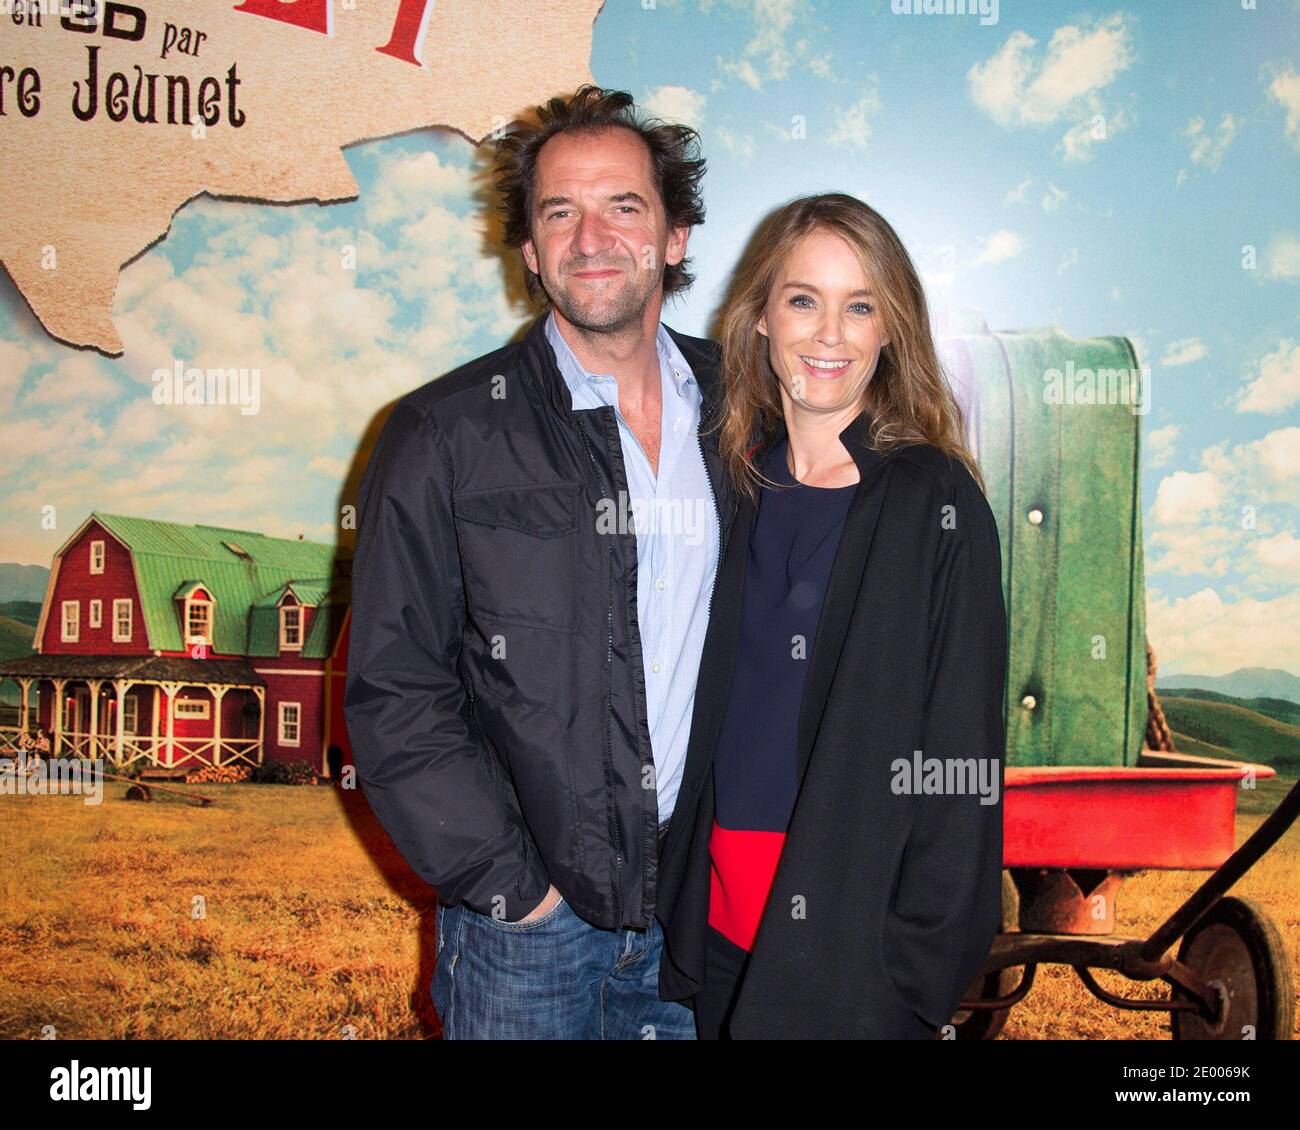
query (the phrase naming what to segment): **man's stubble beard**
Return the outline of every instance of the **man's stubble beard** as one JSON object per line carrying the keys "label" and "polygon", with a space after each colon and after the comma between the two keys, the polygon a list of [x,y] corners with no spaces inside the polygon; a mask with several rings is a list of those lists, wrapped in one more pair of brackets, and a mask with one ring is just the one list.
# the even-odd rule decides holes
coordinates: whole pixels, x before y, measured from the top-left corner
{"label": "man's stubble beard", "polygon": [[636,272],[623,287],[611,305],[584,302],[560,284],[544,288],[552,303],[570,324],[587,333],[620,333],[633,328],[639,328],[645,310],[660,280],[652,280],[644,292],[638,292],[634,283],[643,272]]}

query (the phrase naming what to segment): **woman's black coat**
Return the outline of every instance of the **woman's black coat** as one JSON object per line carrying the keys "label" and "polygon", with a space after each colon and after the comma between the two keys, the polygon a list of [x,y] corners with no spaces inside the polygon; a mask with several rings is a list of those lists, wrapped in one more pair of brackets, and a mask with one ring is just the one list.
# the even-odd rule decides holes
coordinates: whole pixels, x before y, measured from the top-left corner
{"label": "woman's black coat", "polygon": [[[1008,641],[997,527],[984,496],[964,465],[926,444],[882,455],[866,447],[870,419],[864,414],[839,434],[861,472],[833,565],[806,675],[798,728],[799,789],[777,873],[729,1024],[732,1038],[930,1038],[952,1015],[987,955],[1000,924],[1005,679]],[[720,565],[698,683],[686,768],[660,863],[658,916],[666,933],[659,988],[663,999],[688,1001],[702,986],[710,883],[708,841],[713,815],[712,757],[725,709],[738,640],[744,576],[756,508],[742,496],[725,559]],[[919,759],[942,759],[950,766],[988,758],[997,803],[986,804],[972,791],[895,791],[896,775]]]}

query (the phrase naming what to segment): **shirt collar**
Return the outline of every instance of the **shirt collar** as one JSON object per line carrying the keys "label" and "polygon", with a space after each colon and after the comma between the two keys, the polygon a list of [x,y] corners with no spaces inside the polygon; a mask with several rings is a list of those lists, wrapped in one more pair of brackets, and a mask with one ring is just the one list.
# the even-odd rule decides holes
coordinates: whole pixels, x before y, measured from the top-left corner
{"label": "shirt collar", "polygon": [[[554,311],[547,313],[544,325],[545,334],[554,351],[558,367],[572,394],[576,394],[580,387],[595,377],[612,375],[608,374],[593,374],[585,368],[576,356],[556,325]],[[671,377],[678,396],[686,395],[685,387],[696,383],[695,374],[661,321],[657,329],[656,342],[661,368],[666,364]]]}

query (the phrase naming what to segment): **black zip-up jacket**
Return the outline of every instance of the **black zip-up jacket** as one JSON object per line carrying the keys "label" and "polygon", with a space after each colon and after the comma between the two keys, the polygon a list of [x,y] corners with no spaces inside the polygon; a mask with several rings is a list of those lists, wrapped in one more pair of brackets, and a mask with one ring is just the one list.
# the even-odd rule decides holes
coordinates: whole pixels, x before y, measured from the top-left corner
{"label": "black zip-up jacket", "polygon": [[[599,927],[647,927],[655,914],[658,810],[637,615],[637,544],[633,528],[608,530],[598,517],[630,512],[618,503],[628,490],[616,415],[611,406],[577,412],[544,331],[545,314],[521,338],[401,397],[386,421],[361,483],[354,563],[345,712],[358,778],[375,813],[407,861],[448,903],[518,921],[538,905],[552,882],[580,917]],[[715,344],[668,330],[696,377],[702,396],[700,432],[707,432],[718,406],[718,356]],[[711,433],[699,437],[720,523],[720,559],[737,505]]]}

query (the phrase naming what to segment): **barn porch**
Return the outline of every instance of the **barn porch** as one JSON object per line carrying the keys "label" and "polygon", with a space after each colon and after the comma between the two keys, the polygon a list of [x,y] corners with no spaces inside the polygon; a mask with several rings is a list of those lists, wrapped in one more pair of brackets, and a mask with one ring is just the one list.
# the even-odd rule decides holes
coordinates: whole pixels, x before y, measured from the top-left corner
{"label": "barn porch", "polygon": [[262,764],[265,739],[265,681],[243,660],[117,655],[34,655],[0,662],[0,679],[11,678],[21,690],[20,703],[0,725],[0,756],[15,756],[22,733],[40,722],[50,733],[52,757],[102,758],[121,769],[139,762],[152,767]]}

